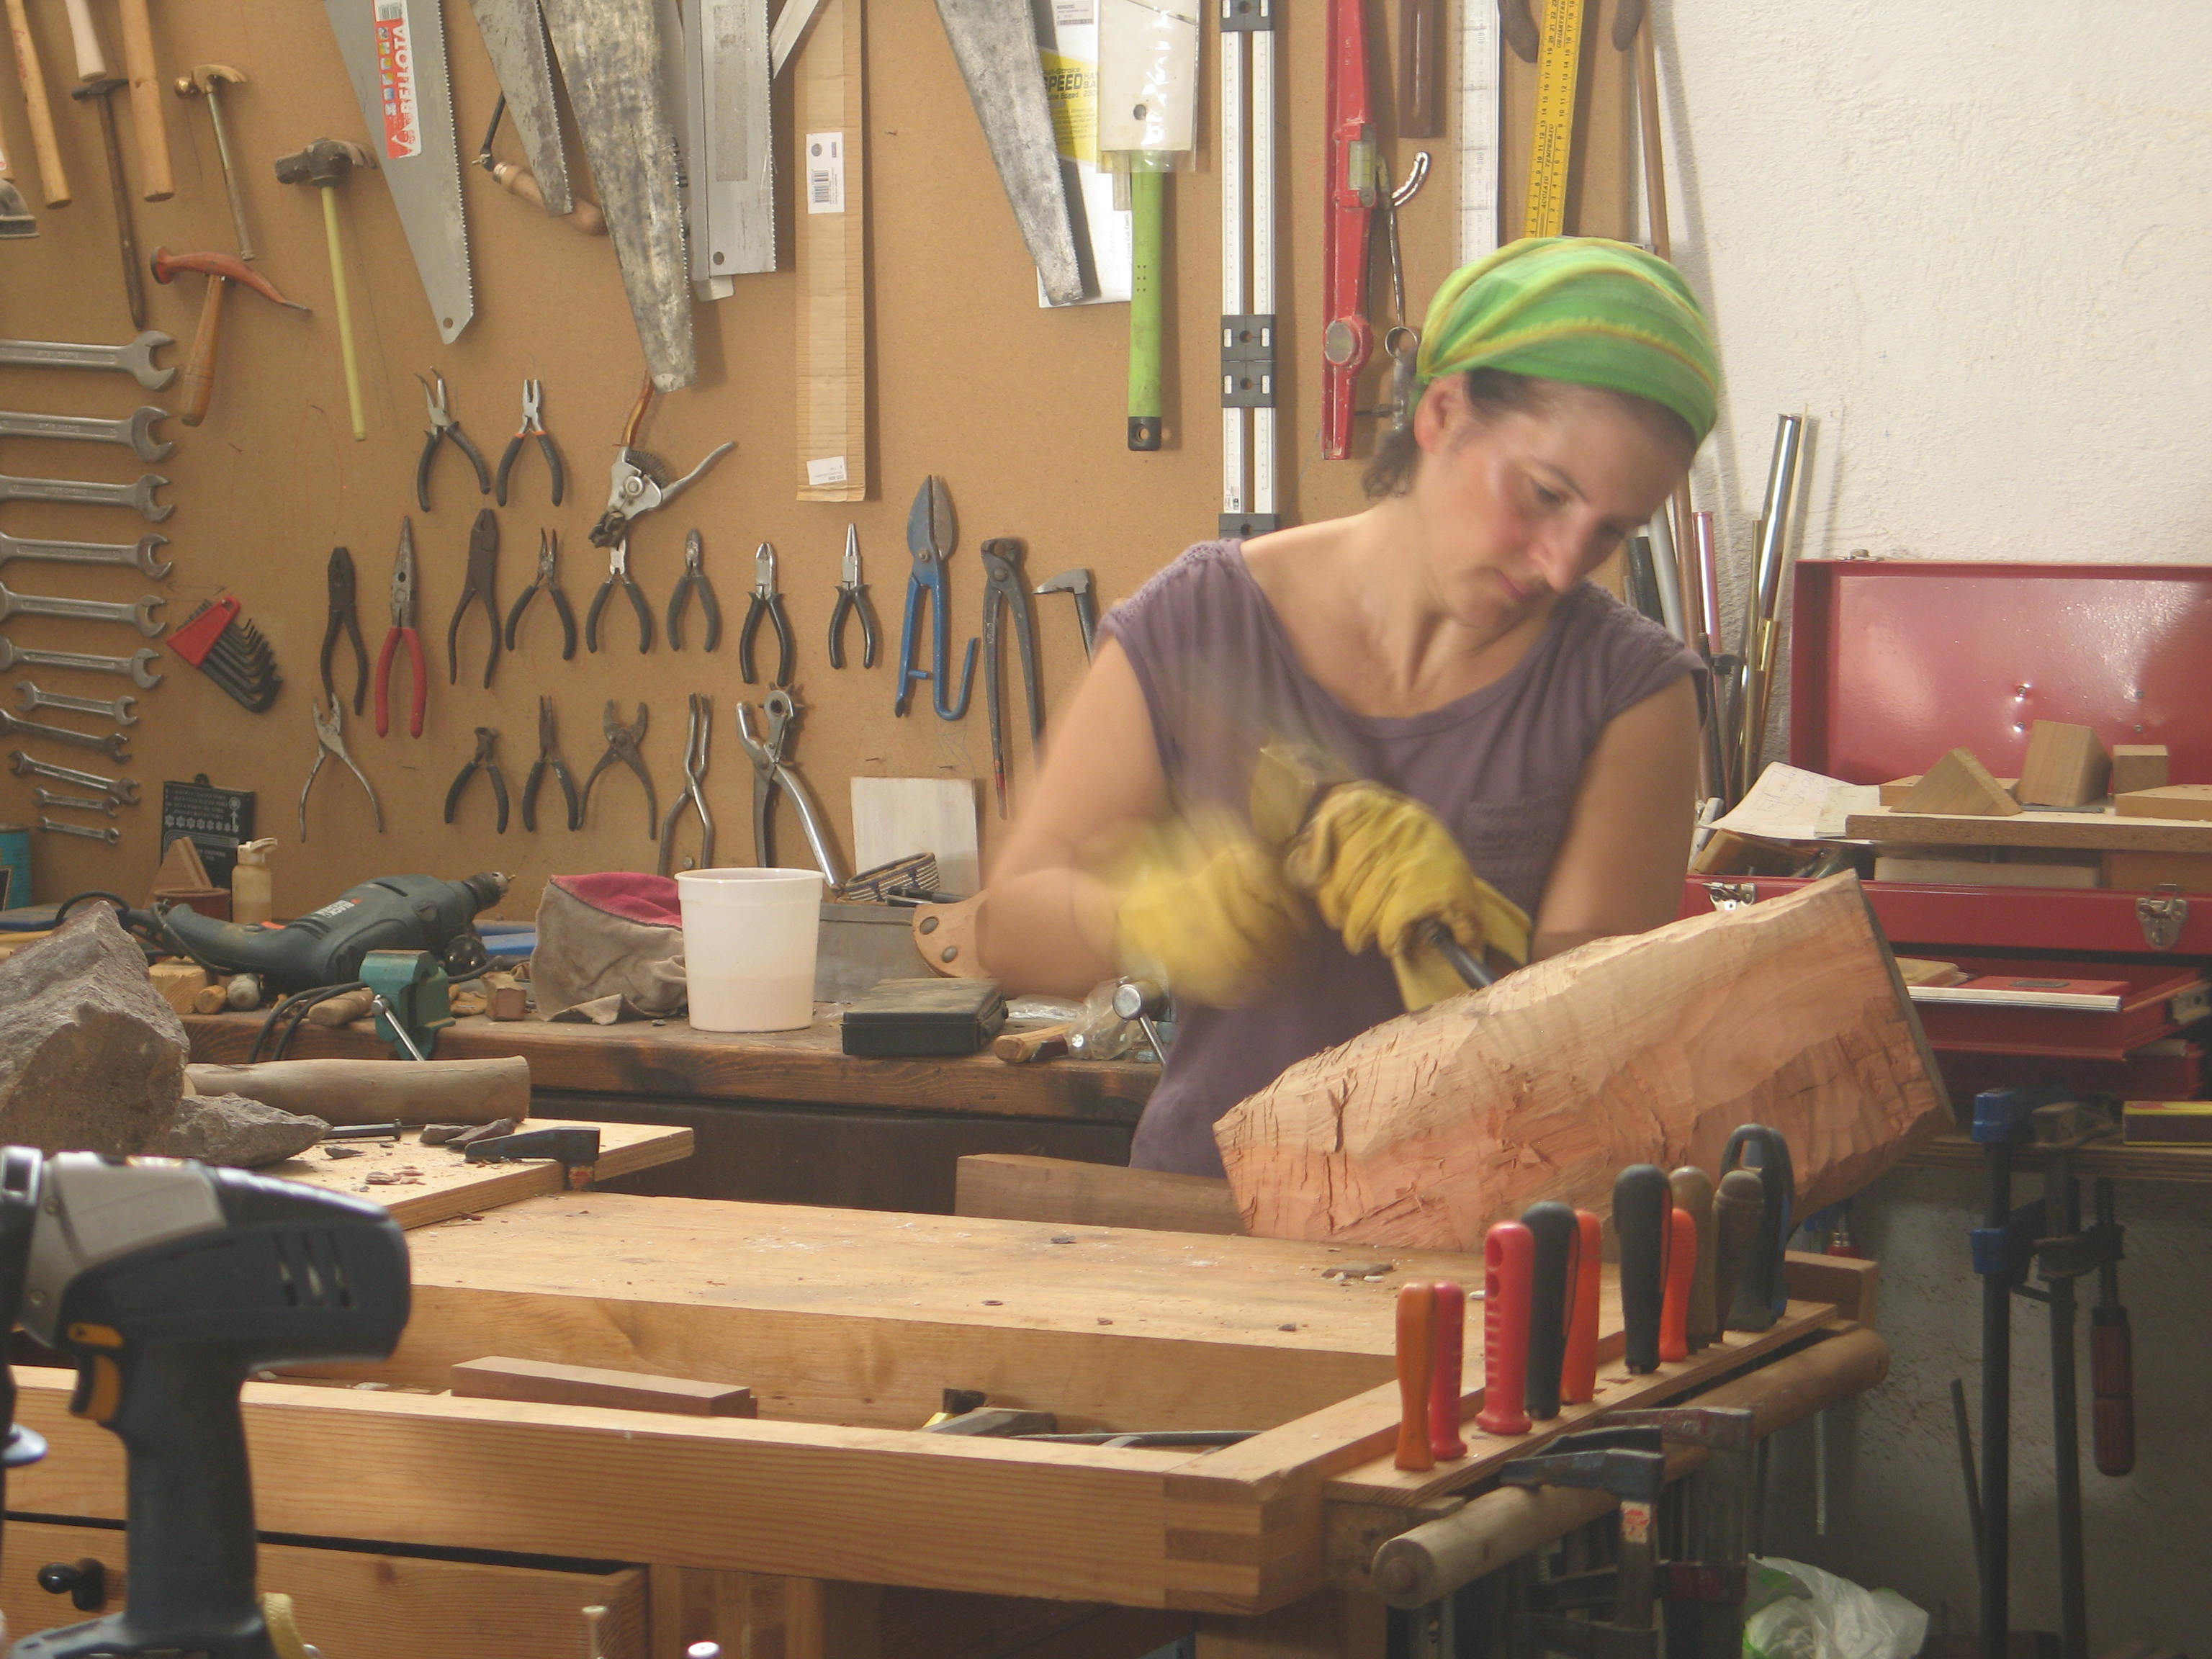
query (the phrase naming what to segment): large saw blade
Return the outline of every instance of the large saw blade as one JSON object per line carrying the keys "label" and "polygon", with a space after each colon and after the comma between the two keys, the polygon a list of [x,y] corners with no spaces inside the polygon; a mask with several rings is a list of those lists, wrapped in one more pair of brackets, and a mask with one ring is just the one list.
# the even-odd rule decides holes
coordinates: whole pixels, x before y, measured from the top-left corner
{"label": "large saw blade", "polygon": [[470,0],[507,106],[507,109],[550,215],[565,215],[573,210],[574,200],[562,148],[544,24],[537,0]]}
{"label": "large saw blade", "polygon": [[656,388],[671,392],[696,380],[674,109],[665,76],[664,26],[655,0],[545,0],[544,11],[612,240],[649,371]]}
{"label": "large saw blade", "polygon": [[473,316],[472,287],[462,204],[459,162],[440,0],[325,0],[325,8],[372,141],[369,146],[392,197],[443,342],[452,343]]}
{"label": "large saw blade", "polygon": [[1024,242],[1050,303],[1074,304],[1085,296],[1030,0],[937,0],[938,9]]}

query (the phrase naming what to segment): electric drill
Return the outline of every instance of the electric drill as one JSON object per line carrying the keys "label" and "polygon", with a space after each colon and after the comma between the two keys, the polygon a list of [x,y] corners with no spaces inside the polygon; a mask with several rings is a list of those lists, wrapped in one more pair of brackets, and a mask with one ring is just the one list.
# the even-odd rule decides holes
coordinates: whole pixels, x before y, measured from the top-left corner
{"label": "electric drill", "polygon": [[180,1160],[120,1158],[0,1147],[0,1290],[8,1318],[76,1363],[79,1380],[70,1409],[116,1432],[127,1453],[126,1601],[120,1613],[29,1636],[14,1645],[10,1659],[70,1659],[181,1650],[217,1659],[276,1659],[256,1593],[256,1524],[239,1395],[254,1370],[295,1362],[382,1359],[394,1348],[409,1316],[409,1257],[401,1231],[381,1206],[343,1194]]}
{"label": "electric drill", "polygon": [[456,883],[423,875],[386,876],[349,888],[328,904],[282,926],[217,922],[179,904],[158,915],[149,929],[152,936],[223,972],[252,972],[278,992],[299,991],[355,981],[366,954],[379,950],[427,951],[440,957],[456,979],[481,968],[488,958],[473,925],[477,913],[496,903],[507,890],[507,878],[497,872],[483,872]]}

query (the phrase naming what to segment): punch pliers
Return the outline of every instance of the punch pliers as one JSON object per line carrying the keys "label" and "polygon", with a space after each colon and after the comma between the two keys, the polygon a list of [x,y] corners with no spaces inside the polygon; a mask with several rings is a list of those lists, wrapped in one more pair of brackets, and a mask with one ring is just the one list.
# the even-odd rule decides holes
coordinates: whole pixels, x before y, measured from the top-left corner
{"label": "punch pliers", "polygon": [[599,622],[607,604],[617,584],[623,589],[636,617],[639,629],[639,653],[649,652],[653,640],[653,625],[651,610],[642,591],[629,574],[627,563],[628,548],[626,539],[618,539],[609,545],[610,570],[596,593],[586,617],[585,639],[586,648],[595,653],[599,651]]}
{"label": "punch pliers", "polygon": [[410,521],[404,516],[391,583],[392,623],[382,643],[374,674],[375,729],[380,737],[389,731],[389,696],[391,669],[398,647],[404,641],[408,653],[412,681],[409,731],[411,737],[422,736],[427,692],[427,670],[420,637],[414,623],[416,562]]}
{"label": "punch pliers", "polygon": [[495,501],[502,507],[507,504],[510,474],[527,438],[535,436],[549,467],[551,504],[557,507],[562,502],[565,487],[565,469],[558,449],[542,422],[542,381],[527,378],[523,384],[521,424],[507,446],[496,471],[495,487]]}
{"label": "punch pliers", "polygon": [[471,532],[465,584],[448,624],[449,684],[458,681],[458,631],[471,604],[480,602],[487,616],[489,635],[483,684],[489,689],[501,653],[501,621],[495,597],[495,573],[499,534],[496,516],[490,507],[481,510]]}
{"label": "punch pliers", "polygon": [[470,780],[480,768],[487,773],[494,795],[496,811],[495,832],[504,834],[508,825],[509,798],[502,773],[496,760],[495,750],[499,732],[495,728],[479,726],[475,729],[476,750],[454,778],[445,800],[443,822],[449,825],[454,823],[460,799]]}
{"label": "punch pliers", "polygon": [[320,651],[320,675],[325,691],[335,704],[338,701],[333,683],[332,661],[334,648],[342,632],[349,640],[356,663],[356,683],[352,699],[356,714],[362,714],[370,677],[367,650],[358,624],[356,605],[356,571],[349,549],[340,545],[333,550],[327,566],[328,618]]}
{"label": "punch pliers", "polygon": [[842,669],[845,665],[842,631],[848,614],[857,614],[863,635],[863,666],[873,668],[878,653],[878,629],[877,617],[862,575],[862,566],[855,526],[848,524],[838,592],[829,629],[829,659],[833,669]]}
{"label": "punch pliers", "polygon": [[702,650],[712,653],[718,647],[722,630],[722,616],[712,583],[702,569],[703,544],[700,532],[694,528],[687,536],[684,571],[676,585],[666,614],[667,639],[672,650],[683,649],[682,619],[690,594],[696,590],[708,623]]}
{"label": "punch pliers", "polygon": [[535,578],[519,597],[505,622],[504,642],[507,651],[515,651],[519,624],[532,599],[542,589],[548,592],[563,632],[562,660],[573,659],[578,646],[578,630],[574,611],[559,584],[558,569],[559,548],[556,531],[543,528]]}
{"label": "punch pliers", "polygon": [[603,726],[609,745],[587,778],[583,789],[579,819],[586,812],[592,792],[601,775],[618,761],[628,766],[639,779],[646,792],[648,839],[658,839],[657,793],[641,755],[640,745],[647,728],[649,711],[646,704],[639,702],[635,726],[624,726],[619,720],[617,702],[609,698],[605,709]]}
{"label": "punch pliers", "polygon": [[793,637],[776,581],[775,555],[772,544],[762,542],[756,552],[756,578],[747,616],[739,635],[739,665],[743,679],[749,684],[757,683],[754,646],[760,623],[764,616],[773,625],[778,643],[778,666],[771,685],[786,688],[791,683],[793,650]]}
{"label": "punch pliers", "polygon": [[707,694],[694,693],[689,699],[689,717],[684,763],[686,783],[660,825],[660,850],[658,870],[663,878],[672,874],[675,830],[687,805],[696,811],[701,822],[701,847],[696,868],[713,868],[716,829],[703,793],[712,719],[712,697]]}
{"label": "punch pliers", "polygon": [[554,706],[550,696],[538,696],[538,726],[540,742],[539,752],[526,776],[520,806],[525,830],[536,830],[536,798],[543,778],[550,770],[564,794],[567,828],[573,831],[581,826],[581,806],[573,777],[557,754]]}
{"label": "punch pliers", "polygon": [[1007,815],[1000,639],[1002,617],[1011,615],[1024,677],[1033,748],[1042,738],[1044,714],[1030,589],[1023,568],[1024,545],[1018,538],[1004,538],[984,541],[979,552],[988,576],[983,611],[983,662],[995,793],[1000,817]]}
{"label": "punch pliers", "polygon": [[429,425],[416,468],[416,486],[419,509],[430,512],[428,486],[432,465],[441,441],[449,439],[471,463],[477,475],[480,494],[489,494],[493,483],[483,459],[449,410],[447,387],[441,373],[434,372],[435,389],[418,374],[416,377],[424,386]]}
{"label": "punch pliers", "polygon": [[301,791],[299,802],[300,839],[303,845],[307,837],[307,800],[313,784],[325,759],[334,755],[357,779],[370,799],[374,825],[380,834],[384,830],[380,805],[372,785],[349,753],[343,739],[343,705],[333,694],[326,718],[320,698],[310,700],[318,746],[317,755]]}

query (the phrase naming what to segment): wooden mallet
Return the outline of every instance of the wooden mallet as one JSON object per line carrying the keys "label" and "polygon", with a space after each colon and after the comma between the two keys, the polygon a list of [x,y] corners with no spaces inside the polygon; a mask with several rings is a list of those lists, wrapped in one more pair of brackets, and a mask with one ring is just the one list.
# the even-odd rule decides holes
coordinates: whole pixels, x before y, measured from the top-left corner
{"label": "wooden mallet", "polygon": [[349,142],[327,137],[316,140],[301,151],[276,160],[275,172],[279,183],[309,183],[320,191],[353,436],[364,441],[367,435],[338,213],[332,191],[356,167],[374,167],[374,161],[366,150]]}

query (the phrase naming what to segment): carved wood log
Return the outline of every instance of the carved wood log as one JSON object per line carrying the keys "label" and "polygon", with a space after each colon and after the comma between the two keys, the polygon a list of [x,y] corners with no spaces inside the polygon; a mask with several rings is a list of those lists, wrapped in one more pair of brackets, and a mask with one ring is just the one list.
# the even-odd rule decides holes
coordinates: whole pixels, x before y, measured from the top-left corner
{"label": "carved wood log", "polygon": [[1855,1192],[1903,1157],[1911,1140],[1949,1125],[1948,1103],[1917,1018],[1856,877],[1842,874],[1781,898],[1676,923],[1647,934],[1601,940],[1511,975],[1495,986],[1386,1023],[1295,1066],[1221,1119],[1215,1133],[1248,1231],[1258,1237],[1477,1251],[1488,1225],[1552,1198],[1608,1214],[1613,1179],[1629,1163],[1717,1167],[1729,1132],[1751,1121],[1780,1128],[1791,1144],[1801,1215]]}

